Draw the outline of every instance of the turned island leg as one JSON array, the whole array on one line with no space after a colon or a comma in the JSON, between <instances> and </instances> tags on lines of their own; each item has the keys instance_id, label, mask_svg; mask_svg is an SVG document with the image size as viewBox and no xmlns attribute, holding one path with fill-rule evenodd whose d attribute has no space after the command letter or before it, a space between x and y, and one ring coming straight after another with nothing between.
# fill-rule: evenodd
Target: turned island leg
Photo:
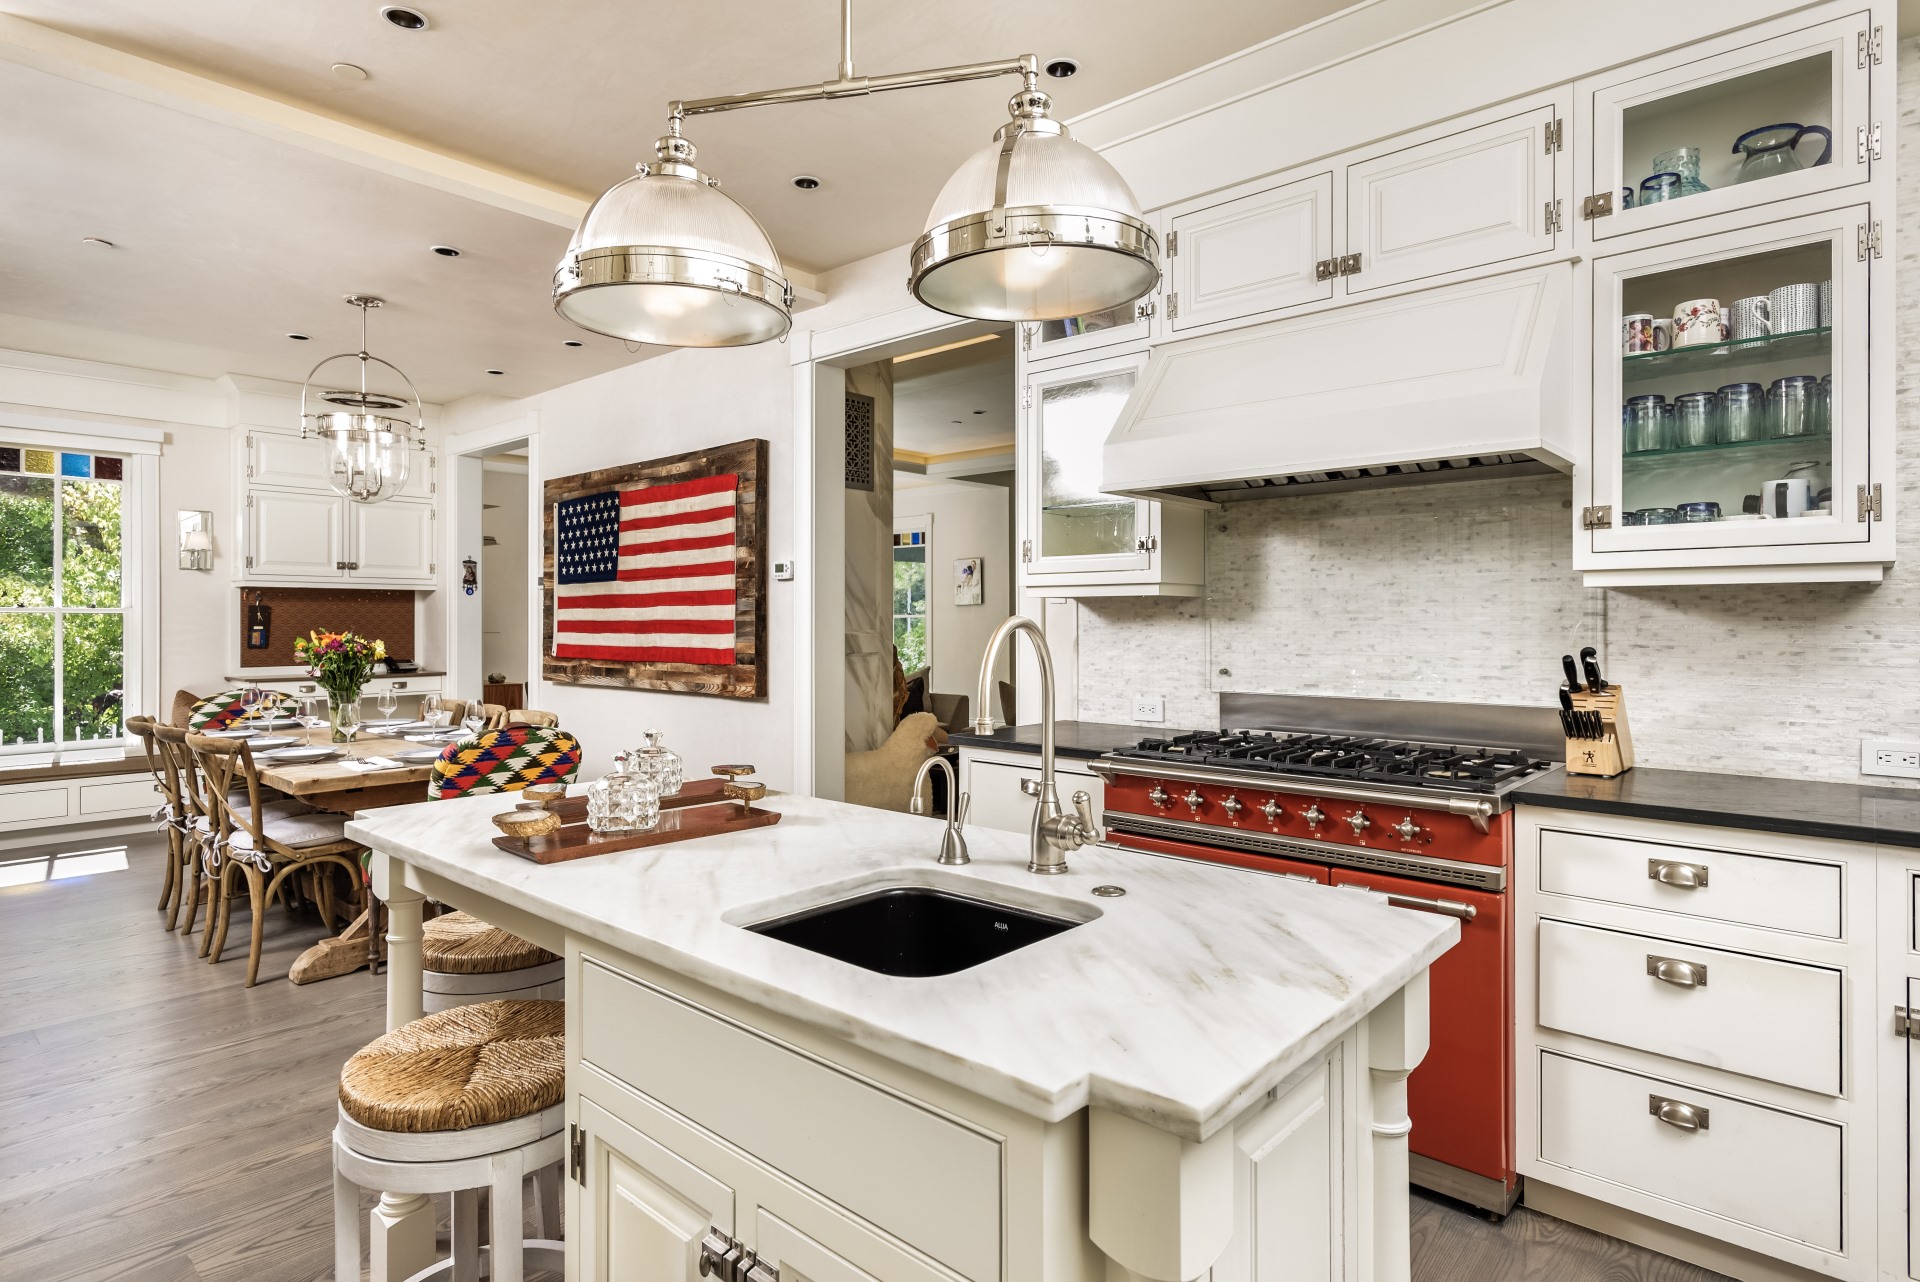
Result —
<instances>
[{"instance_id":1,"label":"turned island leg","mask_svg":"<svg viewBox=\"0 0 1920 1282\"><path fill-rule=\"evenodd\" d=\"M387 1029L391 1031L423 1015L422 894L403 883L404 868L376 850L370 863L375 892L385 901L388 913ZM435 1217L431 1199L425 1195L385 1193L370 1215L371 1282L402 1282L433 1263L436 1257Z\"/></svg>"},{"instance_id":2,"label":"turned island leg","mask_svg":"<svg viewBox=\"0 0 1920 1282\"><path fill-rule=\"evenodd\" d=\"M1412 1126L1408 1111L1407 1080L1429 1049L1428 976L1424 970L1369 1016L1367 1024L1371 1105L1370 1134L1372 1224L1370 1267L1363 1267L1362 1276L1374 1282L1410 1282L1410 1219L1409 1138Z\"/></svg>"}]
</instances>

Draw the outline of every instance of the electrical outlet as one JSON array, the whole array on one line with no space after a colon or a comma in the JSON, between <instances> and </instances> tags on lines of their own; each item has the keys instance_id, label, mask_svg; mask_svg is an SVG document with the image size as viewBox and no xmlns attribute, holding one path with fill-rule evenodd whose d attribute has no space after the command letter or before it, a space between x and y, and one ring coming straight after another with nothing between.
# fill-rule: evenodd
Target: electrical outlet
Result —
<instances>
[{"instance_id":1,"label":"electrical outlet","mask_svg":"<svg viewBox=\"0 0 1920 1282\"><path fill-rule=\"evenodd\" d=\"M1165 719L1165 709L1164 700L1161 696L1135 695L1133 699L1133 708L1132 719L1138 723L1163 723Z\"/></svg>"},{"instance_id":2,"label":"electrical outlet","mask_svg":"<svg viewBox=\"0 0 1920 1282\"><path fill-rule=\"evenodd\" d=\"M1862 741L1862 773L1870 775L1920 778L1920 743L1886 739L1868 739Z\"/></svg>"}]
</instances>

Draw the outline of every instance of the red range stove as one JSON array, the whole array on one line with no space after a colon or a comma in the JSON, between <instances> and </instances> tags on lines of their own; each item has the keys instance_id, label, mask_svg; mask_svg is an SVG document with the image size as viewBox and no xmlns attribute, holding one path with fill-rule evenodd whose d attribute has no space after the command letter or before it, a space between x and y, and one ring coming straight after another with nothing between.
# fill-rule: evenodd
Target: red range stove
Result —
<instances>
[{"instance_id":1,"label":"red range stove","mask_svg":"<svg viewBox=\"0 0 1920 1282\"><path fill-rule=\"evenodd\" d=\"M1104 827L1114 845L1379 891L1399 908L1450 915L1461 921L1462 940L1430 968L1431 1050L1409 1081L1414 1182L1504 1216L1519 1194L1514 1158L1512 1058L1512 929L1506 895L1512 858L1511 790L1563 767L1552 755L1565 744L1551 710L1259 696L1222 696L1222 723L1252 728L1147 739L1101 758L1093 767L1106 779ZM1449 711L1462 729L1504 732L1465 743L1433 734L1447 725ZM1417 738L1325 728L1332 723L1372 730L1396 721L1418 730ZM1314 729L1290 728L1271 719L1290 715Z\"/></svg>"}]
</instances>

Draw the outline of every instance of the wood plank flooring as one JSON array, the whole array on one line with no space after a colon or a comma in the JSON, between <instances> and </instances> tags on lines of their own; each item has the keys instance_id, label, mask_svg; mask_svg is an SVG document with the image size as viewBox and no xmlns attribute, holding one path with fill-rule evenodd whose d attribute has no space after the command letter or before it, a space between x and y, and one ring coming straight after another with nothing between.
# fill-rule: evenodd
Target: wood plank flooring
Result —
<instances>
[{"instance_id":1,"label":"wood plank flooring","mask_svg":"<svg viewBox=\"0 0 1920 1282\"><path fill-rule=\"evenodd\" d=\"M47 1282L324 1282L332 1277L330 1147L338 1069L345 1058L383 1030L384 985L362 972L301 988L284 981L293 959L322 933L317 920L271 910L259 986L244 990L246 921L237 907L226 961L212 967L198 957L199 935L168 934L153 907L160 881L160 846L143 837L130 843L127 869L0 888L0 948L8 981L0 1007L0 1279ZM1501 1225L1415 1191L1413 1259L1416 1282L1719 1282L1717 1275L1521 1208ZM0 853L0 873L29 852ZM73 849L120 844L72 842Z\"/></svg>"}]
</instances>

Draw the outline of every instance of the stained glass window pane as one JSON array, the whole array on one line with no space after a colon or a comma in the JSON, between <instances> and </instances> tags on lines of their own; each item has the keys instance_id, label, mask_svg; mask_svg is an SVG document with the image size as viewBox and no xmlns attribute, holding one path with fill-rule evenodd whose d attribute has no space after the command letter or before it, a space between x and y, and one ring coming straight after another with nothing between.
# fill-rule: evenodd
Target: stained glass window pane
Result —
<instances>
[{"instance_id":1,"label":"stained glass window pane","mask_svg":"<svg viewBox=\"0 0 1920 1282\"><path fill-rule=\"evenodd\" d=\"M91 476L91 455L78 453L64 452L60 455L60 474L67 477L87 478Z\"/></svg>"},{"instance_id":2,"label":"stained glass window pane","mask_svg":"<svg viewBox=\"0 0 1920 1282\"><path fill-rule=\"evenodd\" d=\"M97 479L118 481L123 479L123 460L117 457L105 456L94 456L94 477Z\"/></svg>"},{"instance_id":3,"label":"stained glass window pane","mask_svg":"<svg viewBox=\"0 0 1920 1282\"><path fill-rule=\"evenodd\" d=\"M21 450L17 447L0 447L0 472L20 472L22 463Z\"/></svg>"},{"instance_id":4,"label":"stained glass window pane","mask_svg":"<svg viewBox=\"0 0 1920 1282\"><path fill-rule=\"evenodd\" d=\"M26 449L24 453L24 471L42 475L52 475L55 471L56 456L54 451L46 450Z\"/></svg>"}]
</instances>

